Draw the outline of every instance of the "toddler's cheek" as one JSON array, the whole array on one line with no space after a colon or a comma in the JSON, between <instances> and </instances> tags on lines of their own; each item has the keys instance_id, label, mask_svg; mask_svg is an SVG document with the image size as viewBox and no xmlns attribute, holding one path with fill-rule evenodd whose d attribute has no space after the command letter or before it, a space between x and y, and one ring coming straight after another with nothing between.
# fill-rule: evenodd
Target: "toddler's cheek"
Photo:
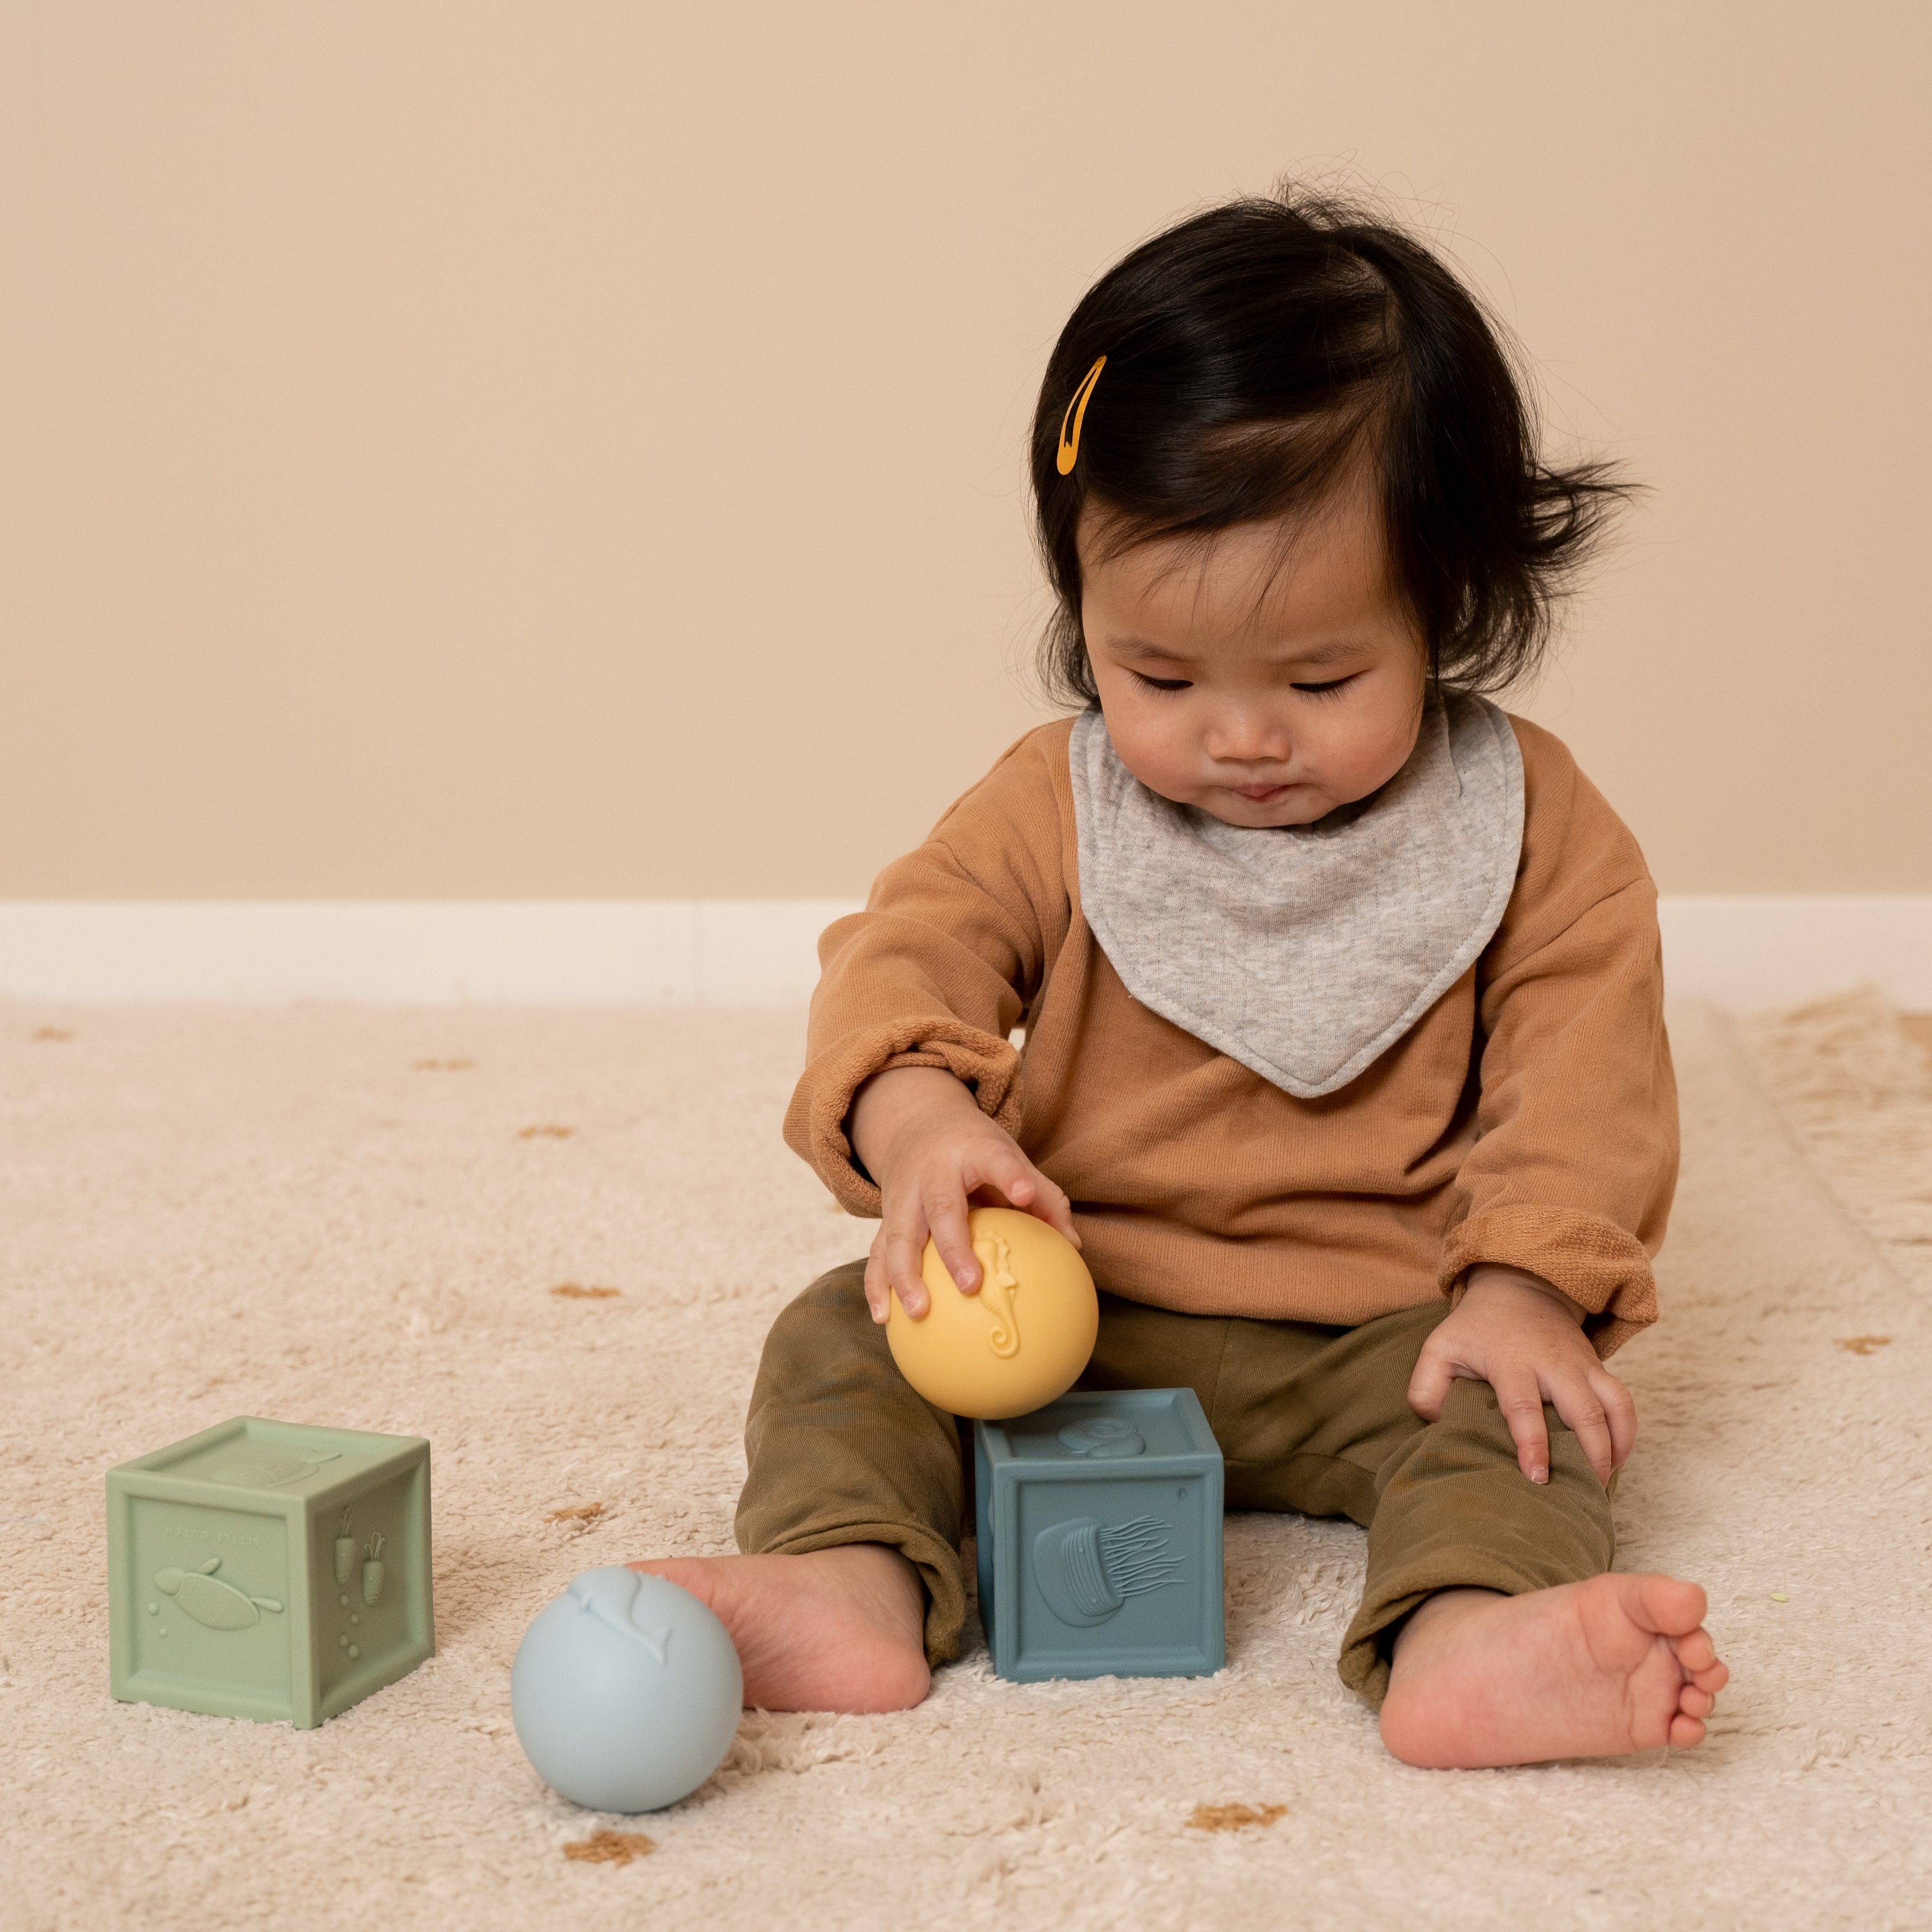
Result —
<instances>
[{"instance_id":1,"label":"toddler's cheek","mask_svg":"<svg viewBox=\"0 0 1932 1932\"><path fill-rule=\"evenodd\" d=\"M1162 762L1144 757L1132 760L1122 754L1122 762L1135 779L1156 794L1178 803L1189 804L1196 802L1196 788L1177 782L1177 775Z\"/></svg>"},{"instance_id":2,"label":"toddler's cheek","mask_svg":"<svg viewBox=\"0 0 1932 1932\"><path fill-rule=\"evenodd\" d=\"M1150 731L1130 739L1125 745L1115 740L1115 752L1134 778L1150 790L1179 804L1202 804L1213 790L1208 761L1199 747L1182 734L1171 728L1163 732Z\"/></svg>"}]
</instances>

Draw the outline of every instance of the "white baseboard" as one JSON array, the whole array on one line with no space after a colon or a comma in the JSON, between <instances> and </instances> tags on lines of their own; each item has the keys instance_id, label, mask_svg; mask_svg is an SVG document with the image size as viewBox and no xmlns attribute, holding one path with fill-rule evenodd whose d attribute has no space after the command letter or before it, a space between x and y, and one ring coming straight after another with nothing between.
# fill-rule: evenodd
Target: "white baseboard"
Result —
<instances>
[{"instance_id":1,"label":"white baseboard","mask_svg":"<svg viewBox=\"0 0 1932 1932\"><path fill-rule=\"evenodd\" d=\"M583 902L0 902L0 996L86 1001L329 1000L374 1004L803 1005L818 976L815 941L824 926L859 903L842 900Z\"/></svg>"},{"instance_id":2,"label":"white baseboard","mask_svg":"<svg viewBox=\"0 0 1932 1932\"><path fill-rule=\"evenodd\" d=\"M794 1005L804 1003L817 976L816 936L857 901L775 899L747 901L522 902L0 902L0 997L63 1001L328 1000L382 1004ZM1932 1010L1932 895L1666 896L1661 907L1669 991L1740 1010L1800 1001L1869 983L1906 1010Z\"/></svg>"},{"instance_id":3,"label":"white baseboard","mask_svg":"<svg viewBox=\"0 0 1932 1932\"><path fill-rule=\"evenodd\" d=\"M1737 1011L1793 1004L1867 985L1874 987L1903 1011L1932 1011L1932 895L1664 896L1660 903L1667 990L1672 996L1703 998Z\"/></svg>"}]
</instances>

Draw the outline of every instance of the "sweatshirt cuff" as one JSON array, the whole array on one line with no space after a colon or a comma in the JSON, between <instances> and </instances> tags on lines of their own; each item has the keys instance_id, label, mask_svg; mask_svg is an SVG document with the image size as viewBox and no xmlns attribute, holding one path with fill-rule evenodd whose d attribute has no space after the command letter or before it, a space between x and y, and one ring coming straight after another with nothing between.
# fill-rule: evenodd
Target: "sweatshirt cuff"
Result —
<instances>
[{"instance_id":1,"label":"sweatshirt cuff","mask_svg":"<svg viewBox=\"0 0 1932 1932\"><path fill-rule=\"evenodd\" d=\"M1442 1291L1459 1302L1468 1269L1482 1264L1508 1265L1534 1274L1582 1306L1587 1312L1584 1328L1600 1358L1605 1358L1658 1318L1654 1278L1646 1249L1628 1231L1603 1218L1568 1210L1517 1205L1478 1211L1453 1228L1444 1243L1438 1280Z\"/></svg>"},{"instance_id":2,"label":"sweatshirt cuff","mask_svg":"<svg viewBox=\"0 0 1932 1932\"><path fill-rule=\"evenodd\" d=\"M857 1089L876 1073L902 1066L934 1066L950 1072L971 1091L981 1111L1010 1133L1016 1133L1021 1112L1018 1050L1007 1040L949 1018L928 1016L892 1022L854 1033L829 1048L808 1067L792 1100L784 1125L787 1144L812 1166L843 1208L854 1215L876 1219L882 1212L881 1191L857 1162L845 1128Z\"/></svg>"}]
</instances>

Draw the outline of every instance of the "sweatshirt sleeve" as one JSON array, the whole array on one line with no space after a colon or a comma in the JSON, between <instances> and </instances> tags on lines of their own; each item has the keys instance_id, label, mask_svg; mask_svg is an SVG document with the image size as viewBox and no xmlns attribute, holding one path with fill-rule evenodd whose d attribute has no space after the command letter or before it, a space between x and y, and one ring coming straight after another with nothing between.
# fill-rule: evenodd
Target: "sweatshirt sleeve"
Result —
<instances>
[{"instance_id":1,"label":"sweatshirt sleeve","mask_svg":"<svg viewBox=\"0 0 1932 1932\"><path fill-rule=\"evenodd\" d=\"M1517 884L1503 923L1477 967L1481 1044L1477 1142L1457 1177L1461 1202L1444 1246L1441 1286L1457 1298L1468 1270L1482 1262L1514 1265L1550 1282L1588 1310L1586 1330L1603 1358L1657 1318L1652 1259L1663 1239L1678 1167L1677 1098L1662 1012L1662 970L1654 889L1635 841L1553 736L1514 719L1526 766L1526 831Z\"/></svg>"},{"instance_id":2,"label":"sweatshirt sleeve","mask_svg":"<svg viewBox=\"0 0 1932 1932\"><path fill-rule=\"evenodd\" d=\"M811 1003L806 1069L786 1113L784 1137L850 1213L875 1216L882 1210L879 1189L856 1160L846 1128L855 1092L872 1076L899 1066L934 1066L951 1072L972 1091L982 1111L1011 1132L1018 1125L1018 1052L1008 1038L1038 991L1050 949L1064 938L1071 915L1052 760L1064 761L1066 724L1036 730L1012 746L986 777L947 811L923 845L887 867L875 883L865 910L835 922L819 941L821 976Z\"/></svg>"}]
</instances>

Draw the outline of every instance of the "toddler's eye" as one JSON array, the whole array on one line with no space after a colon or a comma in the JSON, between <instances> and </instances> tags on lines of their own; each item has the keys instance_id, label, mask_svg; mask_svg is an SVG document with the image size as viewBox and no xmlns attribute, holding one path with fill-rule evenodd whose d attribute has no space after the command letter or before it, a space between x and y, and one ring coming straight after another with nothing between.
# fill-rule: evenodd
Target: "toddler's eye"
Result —
<instances>
[{"instance_id":1,"label":"toddler's eye","mask_svg":"<svg viewBox=\"0 0 1932 1932\"><path fill-rule=\"evenodd\" d=\"M1175 692L1190 688L1192 680L1155 679L1138 672L1131 673L1140 686L1147 689L1166 693Z\"/></svg>"},{"instance_id":2,"label":"toddler's eye","mask_svg":"<svg viewBox=\"0 0 1932 1932\"><path fill-rule=\"evenodd\" d=\"M1334 695L1353 681L1355 674L1346 676L1324 682L1294 683L1291 687L1298 692L1319 697Z\"/></svg>"}]
</instances>

